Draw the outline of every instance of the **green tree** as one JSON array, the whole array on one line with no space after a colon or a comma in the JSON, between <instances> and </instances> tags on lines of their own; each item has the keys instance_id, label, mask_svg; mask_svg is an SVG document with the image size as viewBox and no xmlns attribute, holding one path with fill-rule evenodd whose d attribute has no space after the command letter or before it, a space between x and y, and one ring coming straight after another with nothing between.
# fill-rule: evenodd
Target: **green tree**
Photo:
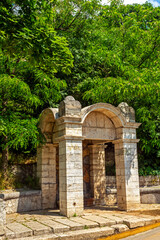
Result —
<instances>
[{"instance_id":1,"label":"green tree","mask_svg":"<svg viewBox=\"0 0 160 240\"><path fill-rule=\"evenodd\" d=\"M6 89L10 89L5 101L1 99L2 126L0 132L4 139L2 146L7 142L6 146L18 148L23 146L22 142L32 145L37 144L38 133L36 127L37 117L43 108L59 103L61 97L67 94L72 94L81 101L84 106L90 104L101 101L117 105L124 100L136 109L136 120L143 123L138 133L141 139L139 151L141 169L148 166L155 169L159 166L160 146L159 138L160 118L159 97L160 67L160 8L147 3L143 4L123 5L121 0L111 1L110 5L102 6L98 0L75 0L71 1L65 0L42 0L6 1L2 0L0 4L0 41L1 87L5 82ZM28 129L32 119L32 127L25 141L17 139L25 132L23 128ZM24 90L20 95L19 90L22 85L29 90L24 99ZM11 123L19 123L16 127L8 127ZM18 126L22 126L21 131Z\"/></svg>"},{"instance_id":2,"label":"green tree","mask_svg":"<svg viewBox=\"0 0 160 240\"><path fill-rule=\"evenodd\" d=\"M71 50L75 58L73 71L71 76L72 80L70 83L72 93L85 105L97 102L108 102L117 106L120 102L125 101L136 109L136 121L143 123L138 132L138 136L141 140L139 150L140 168L150 166L154 169L159 168L160 144L159 136L160 124L160 98L159 94L160 90L160 35L160 7L155 8L150 4L147 3L143 5L135 4L126 6L120 3L115 2L109 6L101 7L98 14L91 20L89 20L77 37L70 38L69 42Z\"/></svg>"},{"instance_id":3,"label":"green tree","mask_svg":"<svg viewBox=\"0 0 160 240\"><path fill-rule=\"evenodd\" d=\"M4 173L6 172L8 160L8 149L13 148L27 148L28 146L35 147L38 143L39 133L37 127L37 117L43 108L50 106L59 102L64 93L63 92L66 87L65 81L56 77L57 73L69 74L73 65L73 58L68 46L66 39L57 35L53 25L54 14L53 9L53 1L43 0L40 2L37 0L32 1L26 0L23 1L15 0L16 1L8 0L0 2L0 20L1 24L0 29L0 63L1 67L0 72L0 110L1 116L0 121L1 125L0 130L2 154L2 162Z\"/></svg>"}]
</instances>

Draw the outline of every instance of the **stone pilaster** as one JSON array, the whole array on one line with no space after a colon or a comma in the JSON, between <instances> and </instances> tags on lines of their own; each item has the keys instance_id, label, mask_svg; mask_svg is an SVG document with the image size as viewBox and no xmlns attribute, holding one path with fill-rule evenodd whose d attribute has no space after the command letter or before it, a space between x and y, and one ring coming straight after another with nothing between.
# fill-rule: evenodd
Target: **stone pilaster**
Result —
<instances>
[{"instance_id":1,"label":"stone pilaster","mask_svg":"<svg viewBox=\"0 0 160 240\"><path fill-rule=\"evenodd\" d=\"M37 177L39 178L41 187L42 195L42 209L55 208L56 206L56 146L52 144L47 144L42 146L37 149L37 155L38 159L37 166Z\"/></svg>"},{"instance_id":2,"label":"stone pilaster","mask_svg":"<svg viewBox=\"0 0 160 240\"><path fill-rule=\"evenodd\" d=\"M140 203L139 181L138 170L137 149L137 144L138 140L136 139L122 139L120 140L115 140L114 142L115 146L115 150L116 172L117 192L117 196L118 206L120 210L132 210L138 208Z\"/></svg>"},{"instance_id":3,"label":"stone pilaster","mask_svg":"<svg viewBox=\"0 0 160 240\"><path fill-rule=\"evenodd\" d=\"M80 102L76 101L72 96L67 96L65 100L60 103L59 108L59 114L60 118L57 121L57 126L58 132L53 135L53 139L59 143L59 183L60 205L60 213L68 217L76 215L81 215L83 212L83 177L82 154L82 134L81 111L81 106Z\"/></svg>"},{"instance_id":4,"label":"stone pilaster","mask_svg":"<svg viewBox=\"0 0 160 240\"><path fill-rule=\"evenodd\" d=\"M93 195L95 203L95 205L104 204L104 201L106 193L105 174L105 146L103 145L91 145L89 146L90 150L90 170L91 184L91 188Z\"/></svg>"},{"instance_id":5,"label":"stone pilaster","mask_svg":"<svg viewBox=\"0 0 160 240\"><path fill-rule=\"evenodd\" d=\"M70 217L76 215L81 215L83 212L83 177L82 156L82 139L78 138L69 137L65 136L63 140L59 142L59 183L60 205L60 213L65 216Z\"/></svg>"}]
</instances>

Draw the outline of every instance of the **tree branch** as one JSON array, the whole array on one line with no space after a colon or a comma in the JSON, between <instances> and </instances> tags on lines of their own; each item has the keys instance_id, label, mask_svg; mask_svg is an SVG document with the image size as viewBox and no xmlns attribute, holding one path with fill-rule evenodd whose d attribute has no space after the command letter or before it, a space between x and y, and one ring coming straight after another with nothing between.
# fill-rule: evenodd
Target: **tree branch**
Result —
<instances>
[{"instance_id":1,"label":"tree branch","mask_svg":"<svg viewBox=\"0 0 160 240\"><path fill-rule=\"evenodd\" d=\"M79 16L81 12L81 8L78 13L76 15L72 20L71 23L67 26L63 28L55 28L55 30L60 30L64 31L69 29L75 21ZM58 27L62 26L65 21L64 22Z\"/></svg>"},{"instance_id":2,"label":"tree branch","mask_svg":"<svg viewBox=\"0 0 160 240\"><path fill-rule=\"evenodd\" d=\"M142 57L142 58L138 66L138 68L141 67L141 66L151 55L159 45L158 46L156 41L158 37L155 39L154 45L152 49L146 56Z\"/></svg>"}]
</instances>

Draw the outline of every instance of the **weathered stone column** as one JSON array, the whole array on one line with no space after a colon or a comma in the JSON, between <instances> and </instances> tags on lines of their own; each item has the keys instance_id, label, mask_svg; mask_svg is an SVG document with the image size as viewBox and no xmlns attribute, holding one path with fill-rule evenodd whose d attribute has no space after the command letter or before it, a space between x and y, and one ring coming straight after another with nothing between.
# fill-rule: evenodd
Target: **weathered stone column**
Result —
<instances>
[{"instance_id":1,"label":"weathered stone column","mask_svg":"<svg viewBox=\"0 0 160 240\"><path fill-rule=\"evenodd\" d=\"M77 101L71 96L67 96L65 100L60 103L59 110L59 118L57 121L57 126L54 128L57 129L53 135L54 139L59 142L59 183L60 205L60 213L68 217L76 215L81 215L83 212L83 177L82 154L82 134L81 111L81 104Z\"/></svg>"},{"instance_id":2,"label":"weathered stone column","mask_svg":"<svg viewBox=\"0 0 160 240\"><path fill-rule=\"evenodd\" d=\"M76 138L67 138L67 136L66 135L65 139L59 142L59 182L60 204L60 213L63 215L70 217L76 215L81 215L83 211L83 176L82 155L82 139Z\"/></svg>"},{"instance_id":3,"label":"weathered stone column","mask_svg":"<svg viewBox=\"0 0 160 240\"><path fill-rule=\"evenodd\" d=\"M56 146L51 143L49 143L42 146L37 149L37 155L38 159L37 164L37 177L39 178L41 187L42 195L42 209L55 208L56 206Z\"/></svg>"},{"instance_id":4,"label":"weathered stone column","mask_svg":"<svg viewBox=\"0 0 160 240\"><path fill-rule=\"evenodd\" d=\"M91 188L93 195L95 203L95 205L104 204L105 202L106 189L105 170L105 146L103 145L91 145L89 146L90 150L90 170L91 184Z\"/></svg>"},{"instance_id":5,"label":"weathered stone column","mask_svg":"<svg viewBox=\"0 0 160 240\"><path fill-rule=\"evenodd\" d=\"M116 172L117 194L118 208L121 210L132 210L138 208L140 203L139 181L138 170L137 149L137 142L140 140L134 139L123 139L119 140L115 140L114 142L115 146L115 150Z\"/></svg>"}]
</instances>

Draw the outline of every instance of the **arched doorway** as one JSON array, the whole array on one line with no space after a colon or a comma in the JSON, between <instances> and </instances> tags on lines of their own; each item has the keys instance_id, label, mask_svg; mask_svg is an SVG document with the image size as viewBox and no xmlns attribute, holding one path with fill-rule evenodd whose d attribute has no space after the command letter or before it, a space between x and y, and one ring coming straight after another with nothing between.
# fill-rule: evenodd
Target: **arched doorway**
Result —
<instances>
[{"instance_id":1,"label":"arched doorway","mask_svg":"<svg viewBox=\"0 0 160 240\"><path fill-rule=\"evenodd\" d=\"M92 111L88 114L83 123L82 128L82 133L85 139L83 142L83 163L84 179L83 177L84 183L84 205L88 206L91 205L105 204L106 187L105 170L105 153L106 143L112 141L116 139L116 130L113 122L103 113L103 109L99 109L96 111ZM88 156L85 156L87 152Z\"/></svg>"}]
</instances>

